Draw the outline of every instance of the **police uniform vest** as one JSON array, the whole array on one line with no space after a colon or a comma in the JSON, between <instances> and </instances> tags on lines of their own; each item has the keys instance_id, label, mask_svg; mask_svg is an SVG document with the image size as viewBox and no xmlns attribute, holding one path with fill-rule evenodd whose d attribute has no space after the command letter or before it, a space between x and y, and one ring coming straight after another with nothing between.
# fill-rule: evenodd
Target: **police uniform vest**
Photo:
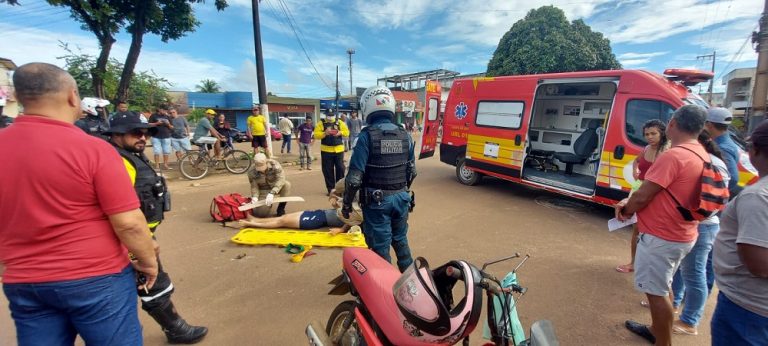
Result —
<instances>
[{"instance_id":1,"label":"police uniform vest","mask_svg":"<svg viewBox=\"0 0 768 346\"><path fill-rule=\"evenodd\" d=\"M88 115L83 120L85 126L84 130L90 135L101 137L103 133L109 130L107 123L100 117Z\"/></svg>"},{"instance_id":2,"label":"police uniform vest","mask_svg":"<svg viewBox=\"0 0 768 346\"><path fill-rule=\"evenodd\" d=\"M343 140L341 136L335 136L327 135L321 140L321 144L327 146L337 146L343 144ZM336 129L334 130L340 131L339 120L337 119L332 123L323 121L323 129L324 131L329 128Z\"/></svg>"},{"instance_id":3,"label":"police uniform vest","mask_svg":"<svg viewBox=\"0 0 768 346\"><path fill-rule=\"evenodd\" d=\"M390 130L383 130L377 126L364 127L361 132L367 132L370 136L370 148L368 160L363 178L363 187L385 190L401 190L405 188L407 184L407 164L409 160L410 146L409 136L405 130L400 127Z\"/></svg>"},{"instance_id":4,"label":"police uniform vest","mask_svg":"<svg viewBox=\"0 0 768 346\"><path fill-rule=\"evenodd\" d=\"M148 223L158 222L163 220L164 212L164 196L167 190L163 178L157 175L144 155L139 156L126 150L116 146L118 153L124 158L129 161L136 170L134 186L141 205L140 207Z\"/></svg>"}]
</instances>

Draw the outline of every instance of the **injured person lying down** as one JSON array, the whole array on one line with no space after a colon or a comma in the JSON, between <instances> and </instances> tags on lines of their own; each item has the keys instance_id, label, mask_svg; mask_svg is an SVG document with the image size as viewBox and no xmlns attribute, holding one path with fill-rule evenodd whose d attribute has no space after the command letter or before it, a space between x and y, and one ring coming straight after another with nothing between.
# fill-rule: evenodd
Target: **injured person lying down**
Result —
<instances>
[{"instance_id":1,"label":"injured person lying down","mask_svg":"<svg viewBox=\"0 0 768 346\"><path fill-rule=\"evenodd\" d=\"M239 220L239 224L240 228L259 228L268 229L285 228L305 230L313 230L328 227L331 234L337 234L346 232L353 226L359 226L363 222L362 211L357 202L353 202L353 210L350 214L348 219L343 217L341 210L342 204L341 196L343 195L344 183L343 179L336 184L329 197L329 202L333 208L313 210L308 210L286 214L278 217L259 218L249 215L248 219Z\"/></svg>"}]
</instances>

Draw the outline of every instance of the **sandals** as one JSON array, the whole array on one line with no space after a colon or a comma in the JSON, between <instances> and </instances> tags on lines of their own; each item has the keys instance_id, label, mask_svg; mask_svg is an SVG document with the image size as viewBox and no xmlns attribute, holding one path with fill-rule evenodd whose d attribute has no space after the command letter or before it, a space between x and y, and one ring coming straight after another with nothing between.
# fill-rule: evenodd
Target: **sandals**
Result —
<instances>
[{"instance_id":1,"label":"sandals","mask_svg":"<svg viewBox=\"0 0 768 346\"><path fill-rule=\"evenodd\" d=\"M690 335L694 336L698 335L698 330L694 327L692 331L681 324L682 322L678 320L673 322L672 331L675 334Z\"/></svg>"},{"instance_id":2,"label":"sandals","mask_svg":"<svg viewBox=\"0 0 768 346\"><path fill-rule=\"evenodd\" d=\"M648 326L628 319L625 323L625 327L632 332L648 341L652 344L655 344L656 340L655 336L653 335Z\"/></svg>"},{"instance_id":3,"label":"sandals","mask_svg":"<svg viewBox=\"0 0 768 346\"><path fill-rule=\"evenodd\" d=\"M625 265L620 265L615 268L616 271L622 273L630 273L634 272L633 265L631 264L623 264Z\"/></svg>"}]
</instances>

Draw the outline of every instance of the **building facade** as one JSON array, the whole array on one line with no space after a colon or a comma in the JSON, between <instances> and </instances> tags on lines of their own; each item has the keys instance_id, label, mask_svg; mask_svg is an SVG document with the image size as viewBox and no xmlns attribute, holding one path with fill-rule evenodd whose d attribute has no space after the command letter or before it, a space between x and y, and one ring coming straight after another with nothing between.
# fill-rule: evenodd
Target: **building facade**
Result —
<instances>
[{"instance_id":1,"label":"building facade","mask_svg":"<svg viewBox=\"0 0 768 346\"><path fill-rule=\"evenodd\" d=\"M0 115L4 115L9 117L14 118L19 114L20 108L18 103L15 98L12 77L13 72L17 67L11 59L0 58Z\"/></svg>"},{"instance_id":2,"label":"building facade","mask_svg":"<svg viewBox=\"0 0 768 346\"><path fill-rule=\"evenodd\" d=\"M253 93L239 91L216 93L182 92L177 91L169 93L179 109L179 113L185 115L197 108L212 109L220 114L224 114L227 121L233 126L243 131L247 128L247 118L251 115L254 102ZM291 98L269 95L267 98L270 124L276 124L281 116L287 115L297 125L304 120L307 115L312 116L315 122L319 117L320 104L318 99Z\"/></svg>"},{"instance_id":3,"label":"building facade","mask_svg":"<svg viewBox=\"0 0 768 346\"><path fill-rule=\"evenodd\" d=\"M754 86L754 79L756 72L756 68L739 68L731 71L722 78L722 84L726 86L726 90L724 99L723 106L731 110L735 116L744 116L751 107L751 96Z\"/></svg>"}]
</instances>

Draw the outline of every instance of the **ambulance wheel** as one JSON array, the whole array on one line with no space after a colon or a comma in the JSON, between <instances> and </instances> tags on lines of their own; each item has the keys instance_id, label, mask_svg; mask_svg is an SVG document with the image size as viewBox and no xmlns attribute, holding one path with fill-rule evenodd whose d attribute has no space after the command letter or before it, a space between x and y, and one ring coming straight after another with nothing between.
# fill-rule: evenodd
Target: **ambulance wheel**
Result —
<instances>
[{"instance_id":1,"label":"ambulance wheel","mask_svg":"<svg viewBox=\"0 0 768 346\"><path fill-rule=\"evenodd\" d=\"M473 186L478 184L482 178L482 174L474 171L466 167L465 163L465 159L462 158L457 160L456 171L456 175L459 182L465 185Z\"/></svg>"}]
</instances>

